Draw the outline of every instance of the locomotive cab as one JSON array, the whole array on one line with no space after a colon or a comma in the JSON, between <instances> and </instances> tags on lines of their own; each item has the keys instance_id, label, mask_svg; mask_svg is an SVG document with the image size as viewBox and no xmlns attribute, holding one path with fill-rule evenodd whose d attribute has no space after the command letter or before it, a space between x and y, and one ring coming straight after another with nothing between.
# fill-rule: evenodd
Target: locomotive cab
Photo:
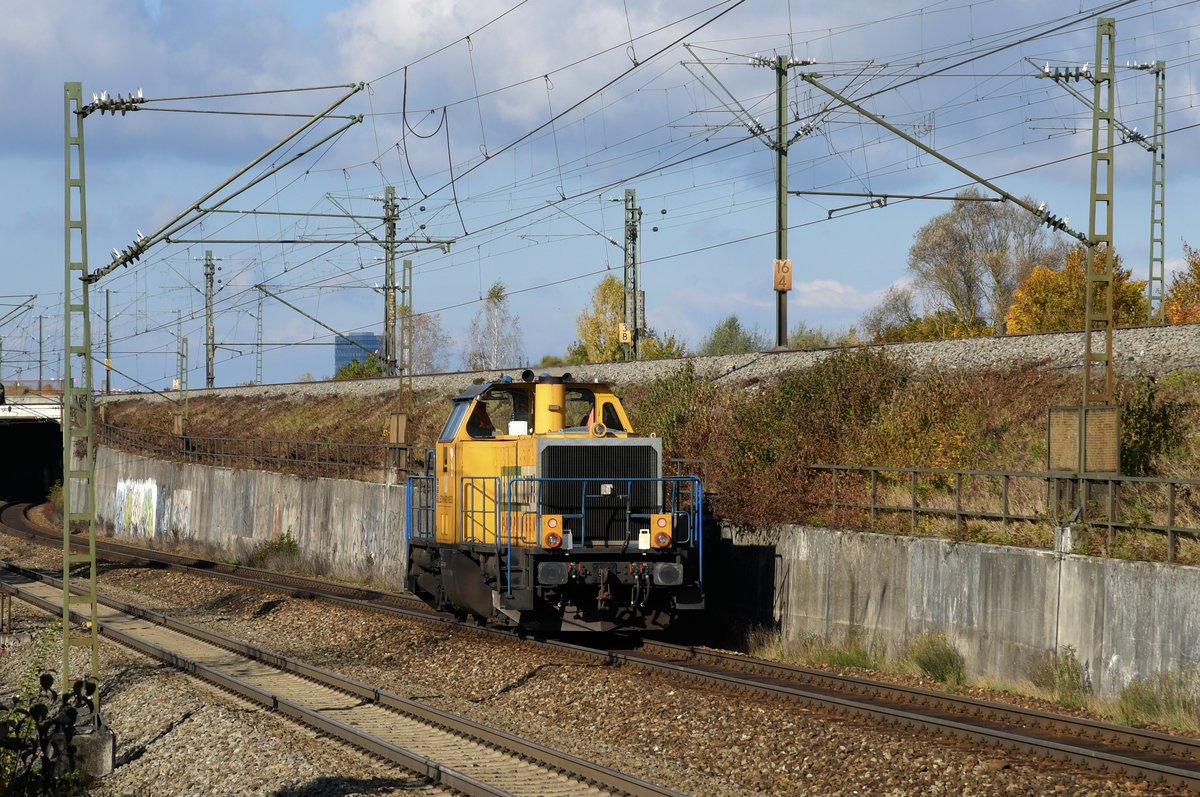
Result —
<instances>
[{"instance_id":1,"label":"locomotive cab","mask_svg":"<svg viewBox=\"0 0 1200 797\"><path fill-rule=\"evenodd\" d=\"M527 371L524 381L503 380L474 386L454 398L449 416L435 446L432 474L408 479L408 587L438 609L538 630L662 629L682 614L703 609L700 512L703 491L697 477L663 477L661 439L636 435L619 399L607 384L573 382L569 376L533 378Z\"/></svg>"}]
</instances>

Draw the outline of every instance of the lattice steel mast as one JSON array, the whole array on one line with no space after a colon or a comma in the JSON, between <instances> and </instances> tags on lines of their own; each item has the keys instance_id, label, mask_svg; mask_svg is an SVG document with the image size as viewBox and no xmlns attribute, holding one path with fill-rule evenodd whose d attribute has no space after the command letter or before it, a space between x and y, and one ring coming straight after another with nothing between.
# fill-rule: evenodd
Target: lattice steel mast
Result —
<instances>
[{"instance_id":1,"label":"lattice steel mast","mask_svg":"<svg viewBox=\"0 0 1200 797\"><path fill-rule=\"evenodd\" d=\"M76 646L90 648L90 665L87 678L97 685L99 668L97 611L93 407L93 371L92 367L87 242L83 96L80 82L64 83L65 106L64 299L62 411L63 449L63 538L62 571L63 592L61 690L66 693L71 688L71 647ZM71 621L71 605L88 604L91 618L84 636L75 633ZM76 523L86 524L88 552L76 554L71 553L71 532ZM86 565L87 575L82 579L87 591L79 596L72 592L72 565ZM93 693L94 725L101 725L99 688ZM76 450L80 449L77 467Z\"/></svg>"},{"instance_id":2,"label":"lattice steel mast","mask_svg":"<svg viewBox=\"0 0 1200 797\"><path fill-rule=\"evenodd\" d=\"M1155 77L1155 109L1153 133L1150 150L1153 156L1151 198L1149 277L1147 287L1150 321L1154 323L1165 323L1165 254L1164 250L1165 232L1165 117L1166 113L1165 76L1165 61L1158 60L1149 68Z\"/></svg>"},{"instance_id":3,"label":"lattice steel mast","mask_svg":"<svg viewBox=\"0 0 1200 797\"><path fill-rule=\"evenodd\" d=\"M624 279L623 310L624 328L620 337L624 348L626 360L640 360L640 341L644 332L644 311L641 298L639 269L640 257L640 237L642 210L636 203L636 190L631 188L624 191L625 224L624 247Z\"/></svg>"},{"instance_id":4,"label":"lattice steel mast","mask_svg":"<svg viewBox=\"0 0 1200 797\"><path fill-rule=\"evenodd\" d=\"M1085 306L1085 346L1082 419L1086 419L1088 405L1111 405L1113 389L1113 330L1114 316L1113 291L1114 251L1112 247L1113 208L1114 76L1115 19L1099 18L1097 27L1095 71L1093 77L1093 116L1091 174L1091 194L1088 238L1092 244L1087 251ZM1086 473L1086 420L1082 420L1079 472ZM1103 336L1102 345L1097 347L1093 338L1096 333Z\"/></svg>"},{"instance_id":5,"label":"lattice steel mast","mask_svg":"<svg viewBox=\"0 0 1200 797\"><path fill-rule=\"evenodd\" d=\"M1126 125L1113 115L1109 121L1125 141L1136 143L1152 155L1150 216L1150 241L1147 289L1149 323L1164 323L1163 301L1165 296L1165 257L1164 253L1165 223L1165 61L1142 64L1127 64L1126 68L1149 72L1155 75L1154 133L1149 137ZM1083 69L1051 67L1047 61L1036 73L1036 77L1051 79L1095 113L1096 109L1093 99L1070 84L1082 79L1094 84L1094 75L1085 65ZM1037 62L1027 58L1030 63L1037 67Z\"/></svg>"},{"instance_id":6,"label":"lattice steel mast","mask_svg":"<svg viewBox=\"0 0 1200 797\"><path fill-rule=\"evenodd\" d=\"M385 188L384 211L385 237L384 246L385 252L384 317L383 367L386 376L396 376L398 372L398 365L396 331L397 309L396 304L396 225L398 212L395 188L389 185Z\"/></svg>"}]
</instances>

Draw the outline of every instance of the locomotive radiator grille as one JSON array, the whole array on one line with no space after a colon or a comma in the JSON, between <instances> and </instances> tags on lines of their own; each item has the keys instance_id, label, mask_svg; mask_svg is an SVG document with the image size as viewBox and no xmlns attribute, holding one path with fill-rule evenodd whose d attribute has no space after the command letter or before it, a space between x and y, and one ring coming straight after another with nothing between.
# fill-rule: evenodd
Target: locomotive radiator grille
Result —
<instances>
[{"instance_id":1,"label":"locomotive radiator grille","mask_svg":"<svg viewBox=\"0 0 1200 797\"><path fill-rule=\"evenodd\" d=\"M643 479L656 480L660 475L660 455L656 446L644 444L618 444L601 441L588 445L580 445L574 440L572 445L546 445L540 454L540 478L551 480L541 482L541 513L563 515L565 530L571 532L576 542L591 546L636 544L639 517L659 511L661 485L655 481L630 481Z\"/></svg>"}]
</instances>

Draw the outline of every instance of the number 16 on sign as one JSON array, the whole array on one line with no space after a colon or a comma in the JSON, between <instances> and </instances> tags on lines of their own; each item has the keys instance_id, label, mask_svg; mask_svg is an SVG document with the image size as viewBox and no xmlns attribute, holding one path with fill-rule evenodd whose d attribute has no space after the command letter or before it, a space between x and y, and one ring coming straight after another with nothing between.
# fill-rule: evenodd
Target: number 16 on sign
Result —
<instances>
[{"instance_id":1,"label":"number 16 on sign","mask_svg":"<svg viewBox=\"0 0 1200 797\"><path fill-rule=\"evenodd\" d=\"M774 289L777 291L790 291L792 288L792 261L789 259L778 260L777 258L774 262Z\"/></svg>"}]
</instances>

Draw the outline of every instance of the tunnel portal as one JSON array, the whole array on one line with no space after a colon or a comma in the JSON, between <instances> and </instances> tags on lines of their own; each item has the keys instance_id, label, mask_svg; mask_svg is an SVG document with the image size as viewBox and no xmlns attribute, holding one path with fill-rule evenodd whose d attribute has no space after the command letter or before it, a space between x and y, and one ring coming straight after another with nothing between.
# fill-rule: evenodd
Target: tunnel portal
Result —
<instances>
[{"instance_id":1,"label":"tunnel portal","mask_svg":"<svg viewBox=\"0 0 1200 797\"><path fill-rule=\"evenodd\" d=\"M62 479L63 462L62 432L58 422L38 420L13 420L0 422L0 500L40 502L47 498L53 485Z\"/></svg>"}]
</instances>

